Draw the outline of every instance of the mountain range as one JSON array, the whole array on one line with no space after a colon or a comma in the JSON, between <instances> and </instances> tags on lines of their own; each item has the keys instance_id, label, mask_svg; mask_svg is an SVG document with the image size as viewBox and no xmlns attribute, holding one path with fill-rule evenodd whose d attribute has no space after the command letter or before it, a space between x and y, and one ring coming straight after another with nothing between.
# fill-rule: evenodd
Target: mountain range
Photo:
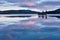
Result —
<instances>
[{"instance_id":1,"label":"mountain range","mask_svg":"<svg viewBox=\"0 0 60 40\"><path fill-rule=\"evenodd\" d=\"M0 14L43 14L41 13L45 14L43 13L50 14L60 14L60 9L57 9L53 11L47 11L43 12L45 11L41 12L34 11L28 10L12 10L0 11Z\"/></svg>"}]
</instances>

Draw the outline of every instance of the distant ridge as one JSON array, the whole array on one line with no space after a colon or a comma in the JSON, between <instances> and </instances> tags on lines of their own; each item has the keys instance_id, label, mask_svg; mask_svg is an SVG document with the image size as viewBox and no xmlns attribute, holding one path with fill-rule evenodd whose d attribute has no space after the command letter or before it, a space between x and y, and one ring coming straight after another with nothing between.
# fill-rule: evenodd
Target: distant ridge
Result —
<instances>
[{"instance_id":1,"label":"distant ridge","mask_svg":"<svg viewBox=\"0 0 60 40\"><path fill-rule=\"evenodd\" d=\"M55 9L57 10L51 11L46 12L46 13L51 14L60 14L60 9Z\"/></svg>"},{"instance_id":2,"label":"distant ridge","mask_svg":"<svg viewBox=\"0 0 60 40\"><path fill-rule=\"evenodd\" d=\"M40 13L40 12L28 10L7 10L5 11L0 11L0 14L35 14Z\"/></svg>"},{"instance_id":3,"label":"distant ridge","mask_svg":"<svg viewBox=\"0 0 60 40\"><path fill-rule=\"evenodd\" d=\"M44 12L40 12L29 10L12 10L0 11L0 14L45 14L43 13L50 14L60 14L60 9L57 9L53 11L44 11L46 12L42 11Z\"/></svg>"}]
</instances>

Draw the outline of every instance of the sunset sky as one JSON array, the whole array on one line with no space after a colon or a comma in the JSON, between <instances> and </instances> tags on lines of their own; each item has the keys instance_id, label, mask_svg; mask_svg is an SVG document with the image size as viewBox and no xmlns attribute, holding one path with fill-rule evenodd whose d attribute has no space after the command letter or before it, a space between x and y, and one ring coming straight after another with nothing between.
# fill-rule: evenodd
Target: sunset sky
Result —
<instances>
[{"instance_id":1,"label":"sunset sky","mask_svg":"<svg viewBox=\"0 0 60 40\"><path fill-rule=\"evenodd\" d=\"M1 9L6 9L7 8L7 9L9 8L10 9L11 7L15 7L15 9L20 7L24 7L24 8L35 8L35 9L39 9L39 10L54 10L54 9L60 8L60 0L0 0L0 11ZM7 8L7 7L9 7ZM14 8L13 9L14 9Z\"/></svg>"}]
</instances>

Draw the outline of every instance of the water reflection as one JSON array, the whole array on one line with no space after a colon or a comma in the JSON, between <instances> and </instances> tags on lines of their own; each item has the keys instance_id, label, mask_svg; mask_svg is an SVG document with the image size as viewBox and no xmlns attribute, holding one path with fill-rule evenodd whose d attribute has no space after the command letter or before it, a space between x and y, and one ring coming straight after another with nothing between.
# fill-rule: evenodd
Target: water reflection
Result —
<instances>
[{"instance_id":1,"label":"water reflection","mask_svg":"<svg viewBox=\"0 0 60 40\"><path fill-rule=\"evenodd\" d=\"M21 18L21 20L19 16L19 18L15 17L17 18L13 18L1 17L0 20L0 40L60 40L60 19L48 17L48 19L40 19L42 18L33 19L34 17L29 18L31 19L27 18Z\"/></svg>"},{"instance_id":2,"label":"water reflection","mask_svg":"<svg viewBox=\"0 0 60 40\"><path fill-rule=\"evenodd\" d=\"M30 21L22 23L22 25L32 25L36 23L33 21Z\"/></svg>"}]
</instances>

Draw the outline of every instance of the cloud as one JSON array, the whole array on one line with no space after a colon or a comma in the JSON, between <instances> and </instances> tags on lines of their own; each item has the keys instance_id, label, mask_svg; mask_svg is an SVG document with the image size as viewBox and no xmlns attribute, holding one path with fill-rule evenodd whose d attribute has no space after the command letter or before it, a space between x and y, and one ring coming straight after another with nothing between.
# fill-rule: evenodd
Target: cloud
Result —
<instances>
[{"instance_id":1,"label":"cloud","mask_svg":"<svg viewBox=\"0 0 60 40\"><path fill-rule=\"evenodd\" d=\"M60 1L60 0L40 0L43 1Z\"/></svg>"},{"instance_id":2,"label":"cloud","mask_svg":"<svg viewBox=\"0 0 60 40\"><path fill-rule=\"evenodd\" d=\"M60 0L0 0L0 6L2 6L6 7L7 5L7 7L11 6L15 7L14 6L22 7L33 8L34 8L42 10L48 9L47 10L58 8L60 7Z\"/></svg>"},{"instance_id":3,"label":"cloud","mask_svg":"<svg viewBox=\"0 0 60 40\"><path fill-rule=\"evenodd\" d=\"M42 10L51 10L56 9L60 7L60 1L43 1L43 2L38 4L38 8L40 8Z\"/></svg>"},{"instance_id":4,"label":"cloud","mask_svg":"<svg viewBox=\"0 0 60 40\"><path fill-rule=\"evenodd\" d=\"M19 2L34 2L39 0L4 0L6 1L14 3Z\"/></svg>"},{"instance_id":5,"label":"cloud","mask_svg":"<svg viewBox=\"0 0 60 40\"><path fill-rule=\"evenodd\" d=\"M55 6L60 5L60 1L48 1L46 2L42 2L41 5L54 5Z\"/></svg>"},{"instance_id":6,"label":"cloud","mask_svg":"<svg viewBox=\"0 0 60 40\"><path fill-rule=\"evenodd\" d=\"M54 6L50 5L45 5L42 7L47 8L52 8Z\"/></svg>"},{"instance_id":7,"label":"cloud","mask_svg":"<svg viewBox=\"0 0 60 40\"><path fill-rule=\"evenodd\" d=\"M17 3L11 3L3 0L1 1L0 2L0 6L16 6Z\"/></svg>"},{"instance_id":8,"label":"cloud","mask_svg":"<svg viewBox=\"0 0 60 40\"><path fill-rule=\"evenodd\" d=\"M30 6L36 6L36 4L32 2L24 2L21 4L25 5Z\"/></svg>"}]
</instances>

